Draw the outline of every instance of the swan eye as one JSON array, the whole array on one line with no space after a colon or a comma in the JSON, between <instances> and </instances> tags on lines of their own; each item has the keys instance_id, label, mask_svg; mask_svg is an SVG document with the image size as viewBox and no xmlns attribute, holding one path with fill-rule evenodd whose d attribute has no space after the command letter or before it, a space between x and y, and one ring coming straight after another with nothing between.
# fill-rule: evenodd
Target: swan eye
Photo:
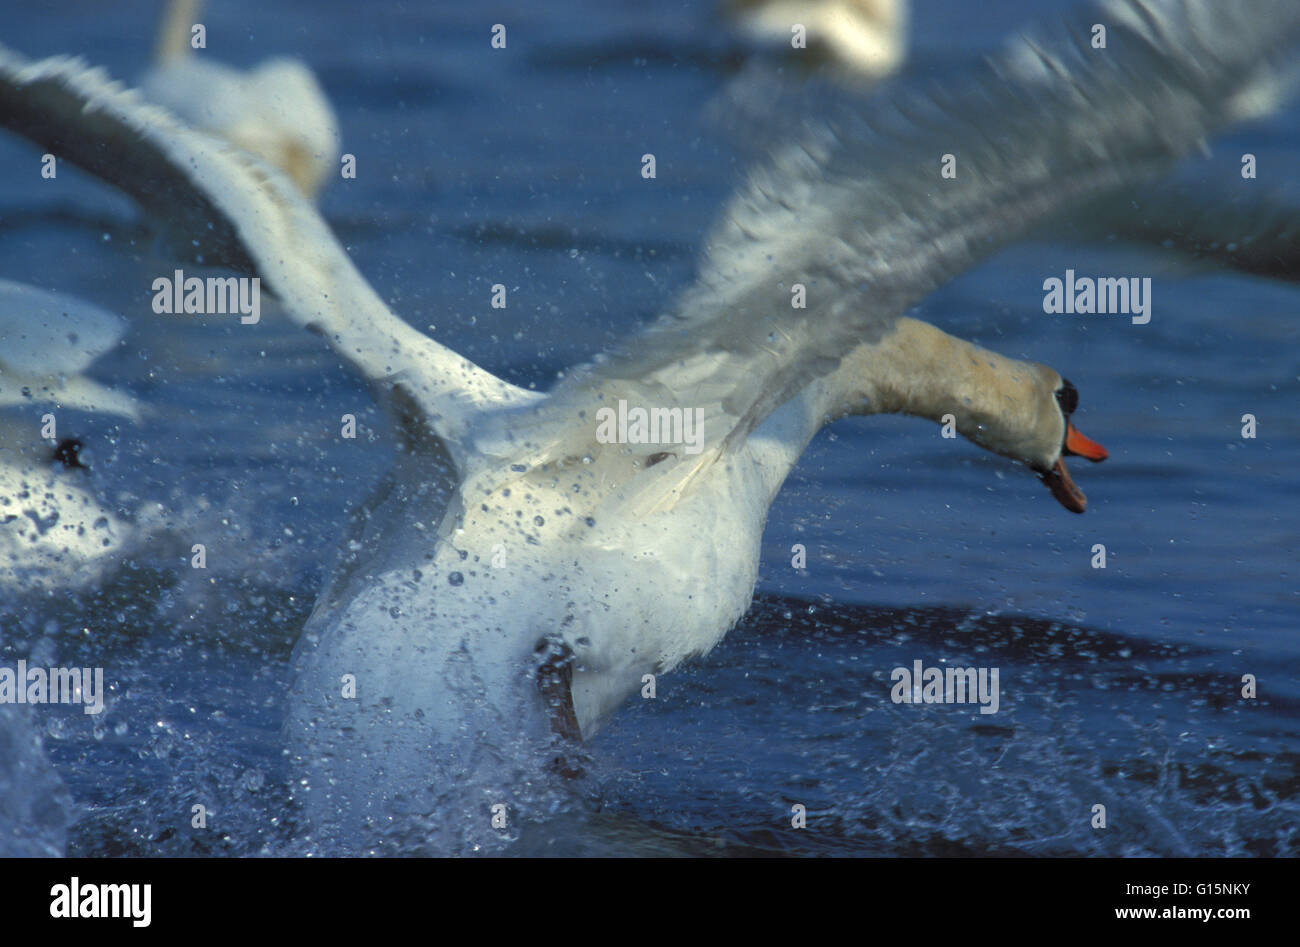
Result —
<instances>
[{"instance_id":1,"label":"swan eye","mask_svg":"<svg viewBox=\"0 0 1300 947\"><path fill-rule=\"evenodd\" d=\"M1067 379L1063 379L1061 387L1054 393L1062 412L1067 416L1071 415L1077 408L1079 397L1076 387Z\"/></svg>"}]
</instances>

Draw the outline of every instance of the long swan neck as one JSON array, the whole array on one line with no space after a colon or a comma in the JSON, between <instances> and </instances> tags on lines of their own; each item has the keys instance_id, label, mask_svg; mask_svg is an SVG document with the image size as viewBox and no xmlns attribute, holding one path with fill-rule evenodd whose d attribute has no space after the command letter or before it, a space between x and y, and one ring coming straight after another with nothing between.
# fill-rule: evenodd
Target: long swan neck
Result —
<instances>
[{"instance_id":1,"label":"long swan neck","mask_svg":"<svg viewBox=\"0 0 1300 947\"><path fill-rule=\"evenodd\" d=\"M167 0L155 51L156 65L164 65L178 61L189 55L191 30L200 10L200 0Z\"/></svg>"},{"instance_id":2,"label":"long swan neck","mask_svg":"<svg viewBox=\"0 0 1300 947\"><path fill-rule=\"evenodd\" d=\"M820 384L818 409L823 423L851 414L897 413L920 416L942 424L951 420L957 432L995 453L1029 462L1050 462L1063 434L1064 423L1051 395L1060 382L1058 374L1046 366L1010 359L947 334L929 324L904 317L879 342L861 345L844 358L838 369Z\"/></svg>"},{"instance_id":3,"label":"long swan neck","mask_svg":"<svg viewBox=\"0 0 1300 947\"><path fill-rule=\"evenodd\" d=\"M813 437L823 425L851 414L902 413L926 418L942 424L951 416L955 431L994 452L1046 470L1058 459L1064 435L1064 418L1053 396L1062 379L1047 366L1010 359L951 336L923 322L902 317L880 340L861 344L843 358L835 372L810 384L800 395L780 407L755 432L750 441L769 504Z\"/></svg>"}]
</instances>

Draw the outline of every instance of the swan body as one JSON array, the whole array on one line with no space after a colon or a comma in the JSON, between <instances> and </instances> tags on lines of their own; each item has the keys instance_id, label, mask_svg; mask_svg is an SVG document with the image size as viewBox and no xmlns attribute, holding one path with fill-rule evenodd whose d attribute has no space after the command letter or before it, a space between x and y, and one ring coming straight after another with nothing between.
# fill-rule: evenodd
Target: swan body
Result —
<instances>
[{"instance_id":1,"label":"swan body","mask_svg":"<svg viewBox=\"0 0 1300 947\"><path fill-rule=\"evenodd\" d=\"M304 194L315 197L330 174L337 172L340 153L340 137L335 113L311 70L299 60L282 57L270 59L249 70L239 70L215 61L190 55L189 29L198 13L198 0L171 0L162 31L157 65L141 79L140 89L148 99L166 108L191 125L217 135L284 170Z\"/></svg>"},{"instance_id":2,"label":"swan body","mask_svg":"<svg viewBox=\"0 0 1300 947\"><path fill-rule=\"evenodd\" d=\"M809 47L821 47L841 66L870 78L882 78L896 72L905 58L907 0L728 0L725 10L741 31L757 41L790 44L795 24L804 26Z\"/></svg>"},{"instance_id":3,"label":"swan body","mask_svg":"<svg viewBox=\"0 0 1300 947\"><path fill-rule=\"evenodd\" d=\"M1055 212L1157 175L1214 131L1257 108L1259 90L1279 86L1300 38L1300 11L1280 0L1234 5L1110 0L976 72L958 92L906 93L856 124L815 125L751 173L712 235L698 279L674 308L618 352L572 372L545 396L510 386L390 313L307 201L273 168L151 107L98 72L63 58L31 63L0 47L0 117L9 128L120 186L157 215L190 223L202 253L259 271L293 320L319 334L372 383L390 412L401 449L395 469L355 518L333 574L299 640L286 724L296 789L322 850L479 851L511 835L490 821L505 806L512 827L569 803L562 778L584 768L575 742L590 736L643 681L713 647L745 611L752 595L767 507L811 437L829 418L898 411L949 423L974 443L1029 466L1069 510L1085 508L1062 459L1072 452L1099 461L1106 453L1072 427L1078 393L1052 369L982 350L902 314L932 289ZM672 443L607 443L596 434L598 411L620 403L697 416L704 432L698 453ZM1088 24L1107 16L1116 53L1098 57L1087 45ZM964 173L944 183L924 163L946 152L961 154ZM805 308L791 307L790 285L809 289ZM129 173L113 153L131 154Z\"/></svg>"},{"instance_id":4,"label":"swan body","mask_svg":"<svg viewBox=\"0 0 1300 947\"><path fill-rule=\"evenodd\" d=\"M939 418L956 411L961 432L1046 472L1059 466L1069 423L1055 399L1063 381L1051 368L1013 361L953 338L922 322L903 318L876 343L857 348L838 370L774 412L744 441L700 460L614 449L538 466L480 493L472 477L428 505L412 501L429 472L418 464L398 469L404 484L392 506L363 513L385 544L382 553L350 578L351 588L323 596L299 644L289 722L292 749L306 772L303 795L325 837L365 838L400 813L464 813L452 823L466 832L447 838L445 825L424 825L447 848L459 850L491 844L492 833L473 805L520 798L520 786L536 787L553 754L552 735L588 739L650 676L663 674L713 648L749 607L758 570L762 532L770 504L808 442L826 420L850 413L906 412ZM543 664L560 660L572 707L548 706ZM501 421L525 444L543 405L517 409ZM701 469L664 502L661 480L680 483L683 465ZM345 696L339 685L349 673L357 675L356 696ZM384 770L383 789L368 777L380 759ZM574 733L566 733L563 716L571 710Z\"/></svg>"},{"instance_id":5,"label":"swan body","mask_svg":"<svg viewBox=\"0 0 1300 947\"><path fill-rule=\"evenodd\" d=\"M119 559L134 528L103 503L89 487L73 453L64 452L62 463L56 455L56 443L41 437L47 417L58 425L60 408L86 410L138 420L140 408L131 396L100 384L82 374L95 360L119 342L125 323L115 315L71 297L0 279L0 592L85 586L98 580L104 568Z\"/></svg>"},{"instance_id":6,"label":"swan body","mask_svg":"<svg viewBox=\"0 0 1300 947\"><path fill-rule=\"evenodd\" d=\"M26 591L89 587L99 581L105 571L119 560L133 532L133 526L116 515L99 497L74 480L75 473L36 463L16 463L11 460L0 460L0 590L10 595Z\"/></svg>"},{"instance_id":7,"label":"swan body","mask_svg":"<svg viewBox=\"0 0 1300 947\"><path fill-rule=\"evenodd\" d=\"M154 68L143 80L141 88L149 99L169 109L196 127L207 129L285 170L304 194L315 197L331 173L337 172L340 148L339 135L332 108L311 71L297 59L273 58L245 72L218 63L195 58Z\"/></svg>"}]
</instances>

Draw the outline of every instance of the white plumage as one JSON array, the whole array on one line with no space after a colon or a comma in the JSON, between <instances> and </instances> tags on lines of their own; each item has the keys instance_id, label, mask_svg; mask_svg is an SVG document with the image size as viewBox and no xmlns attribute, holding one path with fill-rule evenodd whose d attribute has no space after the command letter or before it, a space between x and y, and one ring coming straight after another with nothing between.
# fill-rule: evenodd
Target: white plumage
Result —
<instances>
[{"instance_id":1,"label":"white plumage","mask_svg":"<svg viewBox=\"0 0 1300 947\"><path fill-rule=\"evenodd\" d=\"M120 517L93 491L84 471L62 467L54 458L55 442L42 437L48 419L52 419L57 433L64 408L103 413L137 421L140 407L129 394L102 385L84 374L94 361L118 343L126 326L119 317L79 299L0 279L0 595L37 589L83 587L98 581L106 567L115 565L135 527Z\"/></svg>"},{"instance_id":2,"label":"white plumage","mask_svg":"<svg viewBox=\"0 0 1300 947\"><path fill-rule=\"evenodd\" d=\"M289 174L303 194L315 197L329 175L339 173L340 137L335 113L312 71L298 59L276 57L248 70L238 70L206 56L192 55L189 33L199 13L199 0L170 0L159 44L159 63L141 79L140 88L146 97L173 112L190 125L211 132L256 155Z\"/></svg>"},{"instance_id":3,"label":"white plumage","mask_svg":"<svg viewBox=\"0 0 1300 947\"><path fill-rule=\"evenodd\" d=\"M548 396L524 391L497 378L395 317L361 275L313 208L280 175L219 140L185 127L78 62L56 59L32 64L0 49L0 114L13 129L119 185L159 214L194 213L207 225L194 237L207 257L252 262L296 322L319 333L377 387L406 446L396 469L357 519L334 574L301 636L287 726L301 795L319 838L378 844L389 825L415 819L435 845L457 850L491 842L485 820L465 816L503 798L527 812L544 812L559 790L543 776L566 712L587 737L642 681L712 647L745 611L752 595L767 507L808 441L829 417L885 411L954 417L960 431L981 445L1059 479L1069 422L1057 399L1063 383L1053 370L986 352L901 315L934 287L1061 208L1155 174L1238 113L1241 94L1277 80L1300 37L1300 9L1272 0L1230 5L1114 0L995 62L951 92L905 90L873 112L813 127L754 172L711 237L701 278L677 306L612 356L572 373ZM595 414L618 401L702 413L707 437L698 455L660 443L601 443ZM1085 24L1114 13L1113 54L1093 56ZM958 179L940 180L937 161L947 151L962 156ZM808 285L807 308L789 305L794 282ZM1083 501L1058 483L1052 491L1068 505ZM1044 66L1024 80L1025 58ZM157 181L167 181L169 201L155 195ZM130 174L113 155L130 154Z\"/></svg>"}]
</instances>

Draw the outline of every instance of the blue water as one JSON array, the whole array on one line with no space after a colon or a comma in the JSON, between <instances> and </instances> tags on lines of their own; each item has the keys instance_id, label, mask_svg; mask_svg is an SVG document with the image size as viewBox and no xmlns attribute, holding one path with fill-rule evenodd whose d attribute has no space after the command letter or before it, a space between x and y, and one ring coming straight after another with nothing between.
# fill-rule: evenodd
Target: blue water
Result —
<instances>
[{"instance_id":1,"label":"blue water","mask_svg":"<svg viewBox=\"0 0 1300 947\"><path fill-rule=\"evenodd\" d=\"M589 746L597 789L590 811L524 832L519 852L871 854L1296 854L1300 849L1300 638L1296 633L1297 476L1299 455L1297 289L1112 241L1083 245L1064 227L1004 252L925 301L916 315L1004 354L1054 365L1081 390L1080 428L1110 449L1107 464L1073 468L1091 504L1082 518L1065 513L1028 472L968 445L938 441L934 425L906 418L846 419L819 435L771 511L755 609L711 656L659 681L657 700L633 700ZM126 510L161 502L170 526L95 592L0 602L4 656L104 666L112 689L104 715L41 707L25 717L70 797L67 833L53 832L68 854L303 854L313 850L289 798L279 736L290 649L329 567L336 538L391 458L391 438L366 389L315 339L270 312L256 329L152 315L149 283L172 264L124 198L69 170L43 183L32 148L0 136L0 275L67 290L130 317L128 343L96 366L98 377L123 384L154 408L141 426L78 415L73 419L95 462L89 480ZM662 310L689 281L702 235L742 171L739 146L709 116L734 75L734 46L707 3L532 2L443 4L214 0L206 17L210 55L239 66L290 53L311 63L336 107L359 177L329 184L321 206L356 262L396 312L492 371L538 389ZM128 80L147 67L158 2L28 4L7 14L5 42L31 56L74 52ZM938 74L1060 3L917 1L913 15L913 68ZM888 671L915 661L1000 667L1001 712L891 703ZM1042 281L1065 272L1152 277L1153 321L1042 314ZM1243 150L1261 154L1261 184L1300 179L1295 108L1214 143L1213 156L1182 169L1194 179L1232 169ZM341 413L356 413L363 436L351 443L334 437ZM491 23L508 24L509 52L493 53L486 41ZM209 545L207 573L187 568L191 542ZM490 286L510 287L509 309L490 309ZM190 829L191 805L209 807L209 829ZM658 179L640 179L642 153L657 154ZM1259 677L1258 700L1238 695L1246 673ZM808 829L789 828L793 804L807 806ZM1239 436L1244 413L1258 417L1257 439ZM1108 828L1089 826L1094 804L1107 806ZM1106 544L1107 568L1090 567L1094 543ZM807 547L806 569L790 567L793 544Z\"/></svg>"}]
</instances>

